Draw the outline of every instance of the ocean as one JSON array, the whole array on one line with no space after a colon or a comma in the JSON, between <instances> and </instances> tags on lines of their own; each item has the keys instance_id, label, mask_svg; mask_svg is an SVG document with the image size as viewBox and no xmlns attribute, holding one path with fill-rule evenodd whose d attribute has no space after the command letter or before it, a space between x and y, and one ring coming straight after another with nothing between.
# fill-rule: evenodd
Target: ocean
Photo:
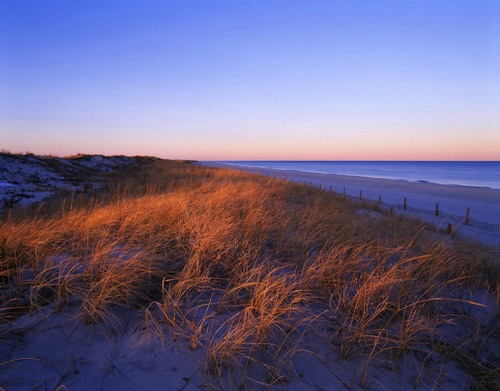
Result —
<instances>
[{"instance_id":1,"label":"ocean","mask_svg":"<svg viewBox=\"0 0 500 391\"><path fill-rule=\"evenodd\" d=\"M456 185L500 189L500 161L369 161L224 161L222 163L240 166L267 168L281 170L289 170L327 174L334 174L376 178L404 180L414 182L424 182L449 185Z\"/></svg>"}]
</instances>

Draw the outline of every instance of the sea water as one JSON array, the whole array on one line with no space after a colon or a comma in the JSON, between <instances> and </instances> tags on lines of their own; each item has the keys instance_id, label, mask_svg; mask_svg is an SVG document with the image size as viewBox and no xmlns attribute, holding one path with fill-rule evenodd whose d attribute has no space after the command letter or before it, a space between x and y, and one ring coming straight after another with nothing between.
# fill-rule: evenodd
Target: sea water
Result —
<instances>
[{"instance_id":1,"label":"sea water","mask_svg":"<svg viewBox=\"0 0 500 391\"><path fill-rule=\"evenodd\" d=\"M225 161L220 163L242 166L274 169L281 170L289 170L327 174L333 174L376 178L404 180L414 182L424 182L449 185L456 185L500 189L500 161L368 161Z\"/></svg>"}]
</instances>

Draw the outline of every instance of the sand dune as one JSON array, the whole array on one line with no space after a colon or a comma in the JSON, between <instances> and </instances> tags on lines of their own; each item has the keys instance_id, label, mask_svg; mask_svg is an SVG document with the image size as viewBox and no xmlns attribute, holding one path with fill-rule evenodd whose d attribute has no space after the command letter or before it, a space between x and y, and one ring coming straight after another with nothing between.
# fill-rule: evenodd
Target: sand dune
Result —
<instances>
[{"instance_id":1,"label":"sand dune","mask_svg":"<svg viewBox=\"0 0 500 391\"><path fill-rule=\"evenodd\" d=\"M330 186L334 192L341 193L345 191L347 195L358 197L361 190L363 198L375 200L380 196L383 202L396 205L403 205L405 197L409 207L434 210L437 202L439 210L445 213L465 217L467 208L469 208L471 218L493 224L500 224L500 191L496 189L404 181L398 180L315 173L237 166L211 162L203 162L200 164L216 167L223 167L283 178L295 182L303 182L329 190ZM500 245L500 232L493 232L486 230L479 230L475 227L466 227L463 223L460 227L461 232L485 242L496 245ZM438 224L448 224L448 220L425 215L421 215L420 217ZM457 226L456 220L453 226Z\"/></svg>"}]
</instances>

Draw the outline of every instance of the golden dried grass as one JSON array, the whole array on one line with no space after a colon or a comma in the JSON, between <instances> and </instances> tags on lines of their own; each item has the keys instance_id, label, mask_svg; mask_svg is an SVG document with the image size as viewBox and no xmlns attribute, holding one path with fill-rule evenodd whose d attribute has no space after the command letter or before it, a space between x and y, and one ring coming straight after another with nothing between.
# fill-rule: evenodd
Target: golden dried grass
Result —
<instances>
[{"instance_id":1,"label":"golden dried grass","mask_svg":"<svg viewBox=\"0 0 500 391\"><path fill-rule=\"evenodd\" d=\"M29 311L56 302L60 311L73 300L79 304L84 323L113 323L115 307L144 308L146 325L160 338L164 338L165 326L177 337L185 339L191 349L206 349L206 369L220 382L225 372L238 371L245 375L250 365L259 366L270 384L287 381L291 370L292 357L302 344L301 337L308 333L320 334L346 359L362 353L369 363L383 355L396 359L414 351L441 351L454 343L445 334L449 324L467 324L480 306L469 293L486 286L494 308L482 319L474 318L484 329L484 339L499 317L498 293L497 254L480 246L468 247L448 242L423 226L390 214L382 214L378 220L368 220L355 212L358 206L337 195L304 186L236 171L212 169L179 162L160 161L136 167L133 171L109 179L109 191L98 198L66 199L58 208L40 209L35 216L13 215L0 224L0 278L3 284L0 313L5 322L23 311ZM487 385L496 384L489 364L481 363L484 372L489 374Z\"/></svg>"}]
</instances>

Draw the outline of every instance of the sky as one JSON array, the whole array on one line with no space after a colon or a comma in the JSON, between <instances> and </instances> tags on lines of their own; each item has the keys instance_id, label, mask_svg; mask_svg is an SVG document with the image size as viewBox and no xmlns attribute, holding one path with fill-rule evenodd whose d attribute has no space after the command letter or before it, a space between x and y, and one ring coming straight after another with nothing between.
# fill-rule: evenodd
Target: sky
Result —
<instances>
[{"instance_id":1,"label":"sky","mask_svg":"<svg viewBox=\"0 0 500 391\"><path fill-rule=\"evenodd\" d=\"M0 150L64 156L78 153L148 155L174 159L213 160L500 160L500 1L424 0L413 1L309 0L213 0L143 1L49 0L45 1L1 0L0 5Z\"/></svg>"}]
</instances>

